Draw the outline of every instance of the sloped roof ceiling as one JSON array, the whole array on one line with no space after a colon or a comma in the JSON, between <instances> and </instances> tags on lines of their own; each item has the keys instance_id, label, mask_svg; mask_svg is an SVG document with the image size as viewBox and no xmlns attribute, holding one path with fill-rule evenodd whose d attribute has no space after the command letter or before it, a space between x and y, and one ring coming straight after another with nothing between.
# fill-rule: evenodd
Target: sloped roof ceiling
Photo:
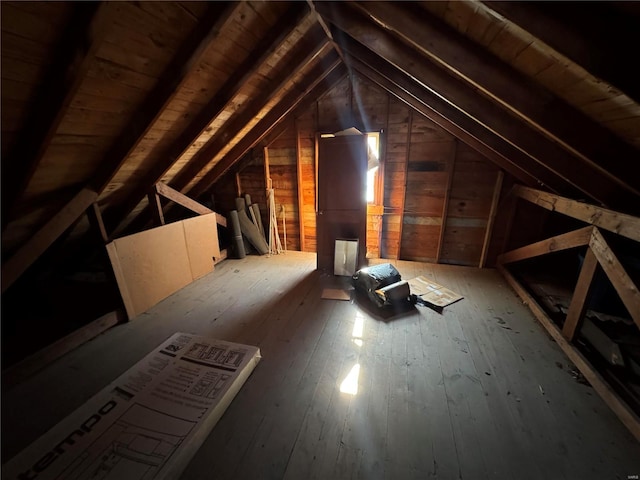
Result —
<instances>
[{"instance_id":1,"label":"sloped roof ceiling","mask_svg":"<svg viewBox=\"0 0 640 480\"><path fill-rule=\"evenodd\" d=\"M503 2L442 1L415 3L381 2L157 2L52 3L2 2L2 220L3 274L22 269L72 226L82 231L85 211L97 204L103 213L107 231L112 235L144 218L147 191L160 180L194 198L202 194L235 163L283 124L282 120L305 109L351 71L356 71L429 117L526 184L631 213L639 212L640 81L631 64L640 26L637 5L622 3Z\"/></svg>"}]
</instances>

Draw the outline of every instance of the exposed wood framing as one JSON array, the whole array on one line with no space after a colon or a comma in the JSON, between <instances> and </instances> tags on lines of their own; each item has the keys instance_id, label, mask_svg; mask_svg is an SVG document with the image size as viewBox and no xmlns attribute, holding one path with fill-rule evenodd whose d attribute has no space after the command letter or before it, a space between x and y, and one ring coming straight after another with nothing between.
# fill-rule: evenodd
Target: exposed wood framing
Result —
<instances>
[{"instance_id":1,"label":"exposed wood framing","mask_svg":"<svg viewBox=\"0 0 640 480\"><path fill-rule=\"evenodd\" d=\"M513 191L515 195L548 210L558 212L615 233L631 239L640 242L640 218L573 200L549 193L515 184Z\"/></svg>"},{"instance_id":2,"label":"exposed wood framing","mask_svg":"<svg viewBox=\"0 0 640 480\"><path fill-rule=\"evenodd\" d=\"M294 29L300 15L305 15L305 6L292 9L265 35L265 41L252 51L242 63L226 81L208 103L171 144L168 148L156 157L151 169L139 183L139 188L126 197L119 206L110 210L107 221L115 229L136 206L144 196L139 192L147 190L162 179L171 167L220 113L225 110L240 89L255 73L258 68L279 47L282 42Z\"/></svg>"},{"instance_id":3,"label":"exposed wood framing","mask_svg":"<svg viewBox=\"0 0 640 480\"><path fill-rule=\"evenodd\" d=\"M584 356L564 337L561 331L538 303L504 266L498 264L498 269L516 292L529 307L534 315L545 328L593 387L601 397L636 438L640 442L640 417L622 400Z\"/></svg>"},{"instance_id":4,"label":"exposed wood framing","mask_svg":"<svg viewBox=\"0 0 640 480\"><path fill-rule=\"evenodd\" d=\"M320 8L322 4L316 4L318 11L347 34L405 73L411 76L425 88L433 90L453 104L468 116L486 128L497 133L505 140L521 151L527 153L533 160L569 185L582 191L585 195L607 205L618 206L626 205L638 197L628 192L593 168L587 168L581 160L525 123L518 120L487 98L479 95L475 89L464 82L454 78L423 56L413 51L407 51L402 42L364 19L351 14L338 4ZM349 40L342 36L340 40L342 46ZM581 175L575 176L576 169L580 169Z\"/></svg>"},{"instance_id":5,"label":"exposed wood framing","mask_svg":"<svg viewBox=\"0 0 640 480\"><path fill-rule=\"evenodd\" d=\"M546 254L589 244L594 227L589 226L583 228L549 238L499 255L498 260L498 264L506 264L527 259Z\"/></svg>"},{"instance_id":6,"label":"exposed wood framing","mask_svg":"<svg viewBox=\"0 0 640 480\"><path fill-rule=\"evenodd\" d=\"M103 221L101 211L98 203L95 201L87 211L88 218L92 228L96 231L100 238L106 245L110 240Z\"/></svg>"},{"instance_id":7,"label":"exposed wood framing","mask_svg":"<svg viewBox=\"0 0 640 480\"><path fill-rule=\"evenodd\" d=\"M410 155L413 124L413 110L409 109L408 125L407 140L406 138L405 149L404 174L404 182L402 194L402 202L399 210L400 216L398 250L395 258L400 260L402 252L402 242L404 218L406 199L406 195L408 184Z\"/></svg>"},{"instance_id":8,"label":"exposed wood framing","mask_svg":"<svg viewBox=\"0 0 640 480\"><path fill-rule=\"evenodd\" d=\"M566 317L561 331L568 341L573 341L577 332L578 332L586 310L587 302L592 285L592 281L598 265L597 259L592 249L588 248L585 257Z\"/></svg>"},{"instance_id":9,"label":"exposed wood framing","mask_svg":"<svg viewBox=\"0 0 640 480\"><path fill-rule=\"evenodd\" d=\"M602 7L608 3L593 2L584 9L579 16L573 15L566 17L567 6L564 7L565 20L558 16L558 6L518 2L517 5L510 2L486 1L479 4L479 8L487 10L490 15L500 15L506 17L511 23L524 29L529 32L559 53L569 58L596 76L612 84L633 97L636 101L640 101L640 77L636 71L630 71L620 60L619 52L624 52L628 45L638 44L638 32L630 18L625 18L623 12L615 12L610 9L602 12ZM606 21L601 17L600 12L606 15Z\"/></svg>"},{"instance_id":10,"label":"exposed wood framing","mask_svg":"<svg viewBox=\"0 0 640 480\"><path fill-rule=\"evenodd\" d=\"M2 265L2 292L6 291L27 269L39 256L47 250L52 243L78 220L98 197L98 193L85 187L76 195L34 235L30 237L28 241L17 250L15 254Z\"/></svg>"},{"instance_id":11,"label":"exposed wood framing","mask_svg":"<svg viewBox=\"0 0 640 480\"><path fill-rule=\"evenodd\" d=\"M57 130L94 57L95 53L102 42L109 19L107 2L78 2L73 4L73 12L53 55L51 66L35 95L32 109L7 159L3 160L2 185L2 228L9 223L15 211L15 203L24 192Z\"/></svg>"},{"instance_id":12,"label":"exposed wood framing","mask_svg":"<svg viewBox=\"0 0 640 480\"><path fill-rule=\"evenodd\" d=\"M212 213L216 213L216 223L224 227L227 227L227 221L224 216L210 209L204 205L181 193L173 189L167 185L159 181L155 186L155 190L157 194L180 205L189 210L200 215L204 215Z\"/></svg>"},{"instance_id":13,"label":"exposed wood framing","mask_svg":"<svg viewBox=\"0 0 640 480\"><path fill-rule=\"evenodd\" d=\"M233 164L236 160L242 156L254 146L291 112L300 104L304 104L305 98L314 98L322 92L328 90L345 76L344 68L338 68L341 64L338 58L331 55L325 59L321 65L312 69L308 78L312 79L310 84L303 91L295 90L290 91L266 116L262 118L240 142L219 162L210 170L202 178L192 189L191 196L197 197L209 189Z\"/></svg>"},{"instance_id":14,"label":"exposed wood framing","mask_svg":"<svg viewBox=\"0 0 640 480\"><path fill-rule=\"evenodd\" d=\"M3 266L3 278L6 267L8 277L3 282L3 291L19 277L57 238L80 218L109 183L129 154L175 94L177 88L185 79L187 74L195 65L206 48L218 34L221 27L238 5L212 4L204 17L178 52L153 89L146 97L142 107L137 111L133 118L122 130L119 136L105 155L98 171L94 174L89 186L85 187L46 224L10 259Z\"/></svg>"},{"instance_id":15,"label":"exposed wood framing","mask_svg":"<svg viewBox=\"0 0 640 480\"><path fill-rule=\"evenodd\" d=\"M305 252L305 240L304 217L303 182L303 177L301 159L301 155L300 134L298 121L294 118L296 141L296 154L297 188L298 211L299 229L300 250Z\"/></svg>"},{"instance_id":16,"label":"exposed wood framing","mask_svg":"<svg viewBox=\"0 0 640 480\"><path fill-rule=\"evenodd\" d=\"M489 247L495 219L496 216L498 203L502 187L503 177L504 175L502 171L498 171L495 185L493 193L491 205L485 233L481 255L479 263L479 268L483 268L485 266L487 254Z\"/></svg>"},{"instance_id":17,"label":"exposed wood framing","mask_svg":"<svg viewBox=\"0 0 640 480\"><path fill-rule=\"evenodd\" d=\"M595 256L622 300L629 313L640 329L640 293L637 287L629 276L620 262L600 232L597 228L593 228L591 239L589 245Z\"/></svg>"},{"instance_id":18,"label":"exposed wood framing","mask_svg":"<svg viewBox=\"0 0 640 480\"><path fill-rule=\"evenodd\" d=\"M445 189L445 193L442 212L442 219L441 226L437 248L435 262L439 263L440 261L446 228L446 222L448 215L448 211L450 196L453 180L457 150L457 140L453 141L452 151L447 166L447 183Z\"/></svg>"},{"instance_id":19,"label":"exposed wood framing","mask_svg":"<svg viewBox=\"0 0 640 480\"><path fill-rule=\"evenodd\" d=\"M153 220L156 226L161 225L165 225L165 220L162 206L161 202L160 197L156 191L148 192L147 198L148 197L149 208L151 212Z\"/></svg>"},{"instance_id":20,"label":"exposed wood framing","mask_svg":"<svg viewBox=\"0 0 640 480\"><path fill-rule=\"evenodd\" d=\"M424 10L396 2L365 2L356 5L372 18L448 70L484 92L523 120L576 154L598 170L600 174L618 182L621 186L637 194L640 187L640 177L631 178L624 174L628 162L637 155L636 150L579 111L555 97L542 87L530 81L523 75L474 42L468 39Z\"/></svg>"},{"instance_id":21,"label":"exposed wood framing","mask_svg":"<svg viewBox=\"0 0 640 480\"><path fill-rule=\"evenodd\" d=\"M377 57L357 43L353 42L347 45L350 61L357 71L441 127L493 161L500 167L525 184L533 186L542 182L556 192L567 188L566 184L553 175L546 169L534 161L529 156L460 111L434 93L417 84L409 77L384 60Z\"/></svg>"}]
</instances>

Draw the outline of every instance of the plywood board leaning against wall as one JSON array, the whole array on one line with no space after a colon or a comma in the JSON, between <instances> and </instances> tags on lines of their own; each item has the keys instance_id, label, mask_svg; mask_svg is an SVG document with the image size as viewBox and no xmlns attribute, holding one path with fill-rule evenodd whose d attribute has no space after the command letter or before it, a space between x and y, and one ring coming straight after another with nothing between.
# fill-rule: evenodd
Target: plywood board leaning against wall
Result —
<instances>
[{"instance_id":1,"label":"plywood board leaning against wall","mask_svg":"<svg viewBox=\"0 0 640 480\"><path fill-rule=\"evenodd\" d=\"M173 223L117 239L106 246L118 285L129 319L133 318L147 310L171 294L213 270L214 266L213 257L220 257L218 242L215 214L209 214Z\"/></svg>"}]
</instances>

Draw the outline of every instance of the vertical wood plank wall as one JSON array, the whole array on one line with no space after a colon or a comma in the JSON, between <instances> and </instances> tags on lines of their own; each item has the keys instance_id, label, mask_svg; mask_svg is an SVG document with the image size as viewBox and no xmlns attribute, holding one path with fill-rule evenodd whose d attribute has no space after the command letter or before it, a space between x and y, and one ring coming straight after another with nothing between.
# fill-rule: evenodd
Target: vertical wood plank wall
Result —
<instances>
[{"instance_id":1,"label":"vertical wood plank wall","mask_svg":"<svg viewBox=\"0 0 640 480\"><path fill-rule=\"evenodd\" d=\"M267 146L280 228L282 227L280 205L286 208L287 249L300 250L300 214L304 233L304 251L316 251L315 194L316 190L315 139L317 132L333 132L354 126L362 131L383 131L381 140L384 181L383 194L379 205L371 207L368 217L367 252L370 257L390 258L478 266L481 257L498 170L494 164L435 124L374 85L359 76L354 76L340 83L294 120L289 118L284 132ZM266 220L265 182L262 155L256 155L253 161L241 169L239 176L243 193L250 193L253 201L259 202ZM500 204L494 227L496 232L488 248L487 265L492 266L503 247L504 224L509 217L500 211ZM215 195L228 195L229 188L222 186L234 179L226 175L213 189ZM504 182L502 198L514 180L507 175ZM302 201L302 213L299 202L299 189Z\"/></svg>"}]
</instances>

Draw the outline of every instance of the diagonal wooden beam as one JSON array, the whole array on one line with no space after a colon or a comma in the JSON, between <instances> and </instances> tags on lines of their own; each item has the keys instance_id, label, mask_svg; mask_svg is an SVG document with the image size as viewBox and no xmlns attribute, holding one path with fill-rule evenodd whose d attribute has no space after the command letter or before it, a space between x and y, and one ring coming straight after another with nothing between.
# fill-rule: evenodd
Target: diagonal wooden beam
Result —
<instances>
[{"instance_id":1,"label":"diagonal wooden beam","mask_svg":"<svg viewBox=\"0 0 640 480\"><path fill-rule=\"evenodd\" d=\"M280 71L275 79L238 115L228 122L189 162L174 178L170 183L173 188L180 191L187 186L192 179L198 175L221 150L227 146L229 141L238 135L274 97L290 84L299 71L303 71L318 58L325 48L326 42L318 41L320 37L319 32L313 30L309 36L310 44L301 42L300 47L294 56L288 63L288 68Z\"/></svg>"},{"instance_id":2,"label":"diagonal wooden beam","mask_svg":"<svg viewBox=\"0 0 640 480\"><path fill-rule=\"evenodd\" d=\"M297 107L304 105L302 108L308 107L321 95L344 78L346 73L344 68L338 68L343 63L331 52L318 66L311 70L307 76L311 81L304 90L300 91L293 89L259 122L252 129L227 155L202 177L200 181L190 190L192 196L197 197L205 192L240 158L263 138L290 113Z\"/></svg>"},{"instance_id":3,"label":"diagonal wooden beam","mask_svg":"<svg viewBox=\"0 0 640 480\"><path fill-rule=\"evenodd\" d=\"M540 183L556 191L565 191L570 187L564 182L553 175L528 156L472 119L432 92L423 88L390 64L355 42L350 42L346 48L353 56L349 55L348 59L360 73L461 140L522 182L528 185L536 185Z\"/></svg>"},{"instance_id":4,"label":"diagonal wooden beam","mask_svg":"<svg viewBox=\"0 0 640 480\"><path fill-rule=\"evenodd\" d=\"M396 2L358 2L355 7L387 30L443 67L448 71L475 87L542 133L557 142L621 186L636 194L640 194L640 176L628 176L628 164L639 155L637 150L594 121L541 86L531 82L529 78L423 9L411 4Z\"/></svg>"},{"instance_id":5,"label":"diagonal wooden beam","mask_svg":"<svg viewBox=\"0 0 640 480\"><path fill-rule=\"evenodd\" d=\"M635 323L640 329L640 292L634 282L629 276L615 254L611 249L598 228L594 228L591 236L590 247L601 266L614 287Z\"/></svg>"},{"instance_id":6,"label":"diagonal wooden beam","mask_svg":"<svg viewBox=\"0 0 640 480\"><path fill-rule=\"evenodd\" d=\"M216 220L218 224L225 227L228 225L225 217L215 212L204 205L181 193L173 189L167 185L161 182L160 182L155 185L155 190L157 194L182 206L200 215L203 215L212 213L216 213Z\"/></svg>"},{"instance_id":7,"label":"diagonal wooden beam","mask_svg":"<svg viewBox=\"0 0 640 480\"><path fill-rule=\"evenodd\" d=\"M551 211L555 211L636 241L640 242L640 218L611 210L588 204L520 185L515 185L513 189L514 195Z\"/></svg>"},{"instance_id":8,"label":"diagonal wooden beam","mask_svg":"<svg viewBox=\"0 0 640 480\"><path fill-rule=\"evenodd\" d=\"M528 155L568 183L579 189L586 195L603 204L612 206L621 205L637 200L637 196L624 191L615 183L602 176L599 172L585 165L576 157L549 139L504 110L464 82L451 76L424 56L407 48L402 42L369 21L357 15L342 15L320 3L315 6L323 16L347 34L353 35L356 40L420 83L423 87L442 97L462 112L471 117ZM574 174L579 170L581 175ZM335 33L334 38L340 40Z\"/></svg>"},{"instance_id":9,"label":"diagonal wooden beam","mask_svg":"<svg viewBox=\"0 0 640 480\"><path fill-rule=\"evenodd\" d=\"M276 136L287 128L285 120L288 115L297 116L309 108L314 102L338 83L344 79L347 74L346 69L334 53L329 55L335 60L325 69L312 73L309 77L314 79L311 85L302 92L297 100L286 97L260 122L243 138L243 142L237 145L227 153L220 163L229 167L216 169L217 165L208 172L189 192L192 197L198 197L203 194L237 162L241 162L244 155L267 136ZM126 226L128 231L136 231L142 228L145 224L147 217L146 211L142 212ZM289 96L294 95L290 91Z\"/></svg>"},{"instance_id":10,"label":"diagonal wooden beam","mask_svg":"<svg viewBox=\"0 0 640 480\"><path fill-rule=\"evenodd\" d=\"M219 35L221 27L230 18L238 4L211 3L203 17L180 48L173 59L130 122L126 126L103 158L99 168L88 185L84 188L59 212L6 262L6 268L10 275L3 279L3 291L7 288L63 233L78 220L91 205L117 172L127 157L172 98L190 70L197 64L202 54L213 40ZM5 263L2 268L4 278Z\"/></svg>"},{"instance_id":11,"label":"diagonal wooden beam","mask_svg":"<svg viewBox=\"0 0 640 480\"><path fill-rule=\"evenodd\" d=\"M38 257L48 249L50 245L74 224L97 199L98 195L95 191L84 188L66 204L62 210L48 221L37 233L30 237L24 245L9 259L2 266L2 294L16 281Z\"/></svg>"},{"instance_id":12,"label":"diagonal wooden beam","mask_svg":"<svg viewBox=\"0 0 640 480\"><path fill-rule=\"evenodd\" d=\"M52 55L51 65L34 96L33 107L11 150L2 162L2 224L4 228L15 215L16 202L20 199L44 155L62 120L71 101L85 76L97 50L101 43L108 24L107 3L93 2L74 2L72 14Z\"/></svg>"},{"instance_id":13,"label":"diagonal wooden beam","mask_svg":"<svg viewBox=\"0 0 640 480\"><path fill-rule=\"evenodd\" d=\"M637 16L625 14L625 2L587 2L580 9L579 15L576 15L575 5L567 2L509 2L485 1L477 4L492 15L504 16L511 24L516 25L530 33L595 76L610 83L640 103L640 76L636 70L630 70L626 64L626 55L629 45L640 45ZM634 2L629 2L631 8L635 7Z\"/></svg>"},{"instance_id":14,"label":"diagonal wooden beam","mask_svg":"<svg viewBox=\"0 0 640 480\"><path fill-rule=\"evenodd\" d=\"M562 329L562 333L569 341L573 341L580 328L587 306L589 295L593 282L592 283L598 264L598 262L591 248L588 248L580 272L579 276L567 313Z\"/></svg>"},{"instance_id":15,"label":"diagonal wooden beam","mask_svg":"<svg viewBox=\"0 0 640 480\"><path fill-rule=\"evenodd\" d=\"M546 239L499 255L497 263L506 264L547 254L589 244L594 227L590 226Z\"/></svg>"},{"instance_id":16,"label":"diagonal wooden beam","mask_svg":"<svg viewBox=\"0 0 640 480\"><path fill-rule=\"evenodd\" d=\"M217 117L227 108L235 96L245 83L254 75L257 70L279 47L308 13L304 4L295 3L267 33L260 43L247 57L225 82L207 104L172 143L167 149L157 154L151 168L139 182L139 187L120 202L120 205L110 208L109 212L105 215L107 223L115 230L138 204L143 197L143 192L147 190L160 181L173 165L212 122Z\"/></svg>"}]
</instances>

